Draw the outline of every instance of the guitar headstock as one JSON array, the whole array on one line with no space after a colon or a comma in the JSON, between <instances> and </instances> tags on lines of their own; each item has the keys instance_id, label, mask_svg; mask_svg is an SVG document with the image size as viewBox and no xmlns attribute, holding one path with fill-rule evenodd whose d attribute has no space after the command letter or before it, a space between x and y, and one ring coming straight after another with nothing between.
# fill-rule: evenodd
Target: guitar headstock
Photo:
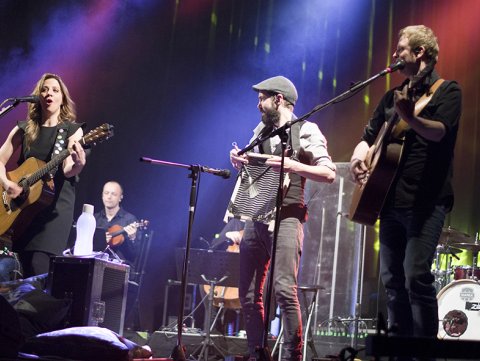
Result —
<instances>
[{"instance_id":1,"label":"guitar headstock","mask_svg":"<svg viewBox=\"0 0 480 361\"><path fill-rule=\"evenodd\" d=\"M114 126L107 123L105 123L90 131L82 138L83 144L81 144L85 147L94 145L110 138L114 135L113 130Z\"/></svg>"}]
</instances>

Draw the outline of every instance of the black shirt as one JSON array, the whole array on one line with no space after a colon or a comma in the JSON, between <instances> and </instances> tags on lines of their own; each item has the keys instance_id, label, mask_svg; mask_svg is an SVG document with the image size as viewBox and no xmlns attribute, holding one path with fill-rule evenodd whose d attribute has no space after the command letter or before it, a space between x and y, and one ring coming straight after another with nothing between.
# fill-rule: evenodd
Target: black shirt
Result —
<instances>
[{"instance_id":1,"label":"black shirt","mask_svg":"<svg viewBox=\"0 0 480 361\"><path fill-rule=\"evenodd\" d=\"M446 128L446 133L442 140L437 142L427 140L410 128L406 132L402 155L396 175L388 194L385 206L403 208L425 208L437 205L443 205L450 209L453 205L453 188L451 183L453 171L453 156L461 112L462 95L459 85L454 81L444 81L435 93L430 101L420 113L419 116L428 119L442 122ZM366 141L369 145L373 144L379 131L384 123L389 120L394 111L394 88L385 94L376 109L365 129L362 139ZM424 81L419 92L424 94L439 77L434 70ZM408 79L396 89L401 90Z\"/></svg>"},{"instance_id":2,"label":"black shirt","mask_svg":"<svg viewBox=\"0 0 480 361\"><path fill-rule=\"evenodd\" d=\"M78 177L65 178L61 163L54 175L55 193L54 202L40 211L34 218L21 238L13 243L13 250L17 252L26 251L41 251L60 256L66 247L73 219L75 199L75 188ZM27 158L34 157L45 162L50 161L52 156L55 152L66 148L68 144L68 138L85 124L67 121L52 127L41 126L37 138L27 148L25 137L27 121L21 121L17 124L22 132L23 143L18 165L22 164Z\"/></svg>"},{"instance_id":3,"label":"black shirt","mask_svg":"<svg viewBox=\"0 0 480 361\"><path fill-rule=\"evenodd\" d=\"M95 251L103 251L107 247L105 232L113 226L117 225L123 227L125 227L137 221L137 218L132 214L126 211L122 208L120 208L116 215L109 221L108 220L104 209L94 214L96 221L96 229L93 246ZM116 246L112 246L112 248L122 260L127 261L128 264L133 265L136 257L136 247L135 240L130 240L128 236L124 233L124 242Z\"/></svg>"}]
</instances>

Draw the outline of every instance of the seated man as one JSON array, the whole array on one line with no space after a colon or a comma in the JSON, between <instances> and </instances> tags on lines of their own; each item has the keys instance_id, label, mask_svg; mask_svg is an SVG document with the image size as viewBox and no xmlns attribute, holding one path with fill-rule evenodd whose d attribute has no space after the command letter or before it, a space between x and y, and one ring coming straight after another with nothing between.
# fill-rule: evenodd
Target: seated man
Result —
<instances>
[{"instance_id":1,"label":"seated man","mask_svg":"<svg viewBox=\"0 0 480 361\"><path fill-rule=\"evenodd\" d=\"M96 221L96 228L93 245L94 251L106 251L108 245L112 258L130 265L130 273L128 289L126 312L126 319L128 319L134 308L135 301L138 295L138 285L134 267L136 259L138 255L138 245L137 238L141 238L137 229L139 224L136 217L122 208L120 204L123 198L123 188L117 181L109 181L103 186L102 198L104 209L94 214Z\"/></svg>"},{"instance_id":2,"label":"seated man","mask_svg":"<svg viewBox=\"0 0 480 361\"><path fill-rule=\"evenodd\" d=\"M103 186L102 199L104 207L105 208L95 214L97 232L95 233L94 246L94 251L104 251L108 244L110 247L121 260L132 266L137 255L136 246L135 242L137 237L137 218L132 214L123 209L120 204L123 198L123 189L119 183L114 181L109 181Z\"/></svg>"}]
</instances>

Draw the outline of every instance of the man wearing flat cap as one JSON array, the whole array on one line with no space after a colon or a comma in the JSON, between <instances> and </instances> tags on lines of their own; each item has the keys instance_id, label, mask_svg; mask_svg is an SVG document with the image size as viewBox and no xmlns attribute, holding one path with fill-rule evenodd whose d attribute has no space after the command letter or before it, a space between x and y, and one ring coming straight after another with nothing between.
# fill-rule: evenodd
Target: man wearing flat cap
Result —
<instances>
[{"instance_id":1,"label":"man wearing flat cap","mask_svg":"<svg viewBox=\"0 0 480 361\"><path fill-rule=\"evenodd\" d=\"M280 215L280 225L275 254L274 281L275 298L281 309L284 332L282 360L302 360L302 328L300 307L297 294L297 278L303 239L303 223L306 219L306 207L304 203L304 188L306 179L330 183L334 182L336 169L327 150L327 141L315 123L301 121L292 125L289 132L284 163L284 169L289 179L289 184L283 199ZM251 361L258 357L256 350L262 346L264 328L263 289L270 260L273 234L269 229L268 224L246 220L243 238L240 248L240 262L241 266L239 294L244 314L250 358ZM258 108L261 114L261 121L254 130L251 142L260 135L265 135L271 130L282 126L289 121L296 119L293 110L298 98L297 91L294 84L284 76L275 76L252 86L258 94ZM254 152L272 155L264 164L277 172L281 168L281 146L279 137L275 136L266 140L254 148ZM238 155L239 148L230 150L230 161L237 170L249 162L249 155Z\"/></svg>"}]
</instances>

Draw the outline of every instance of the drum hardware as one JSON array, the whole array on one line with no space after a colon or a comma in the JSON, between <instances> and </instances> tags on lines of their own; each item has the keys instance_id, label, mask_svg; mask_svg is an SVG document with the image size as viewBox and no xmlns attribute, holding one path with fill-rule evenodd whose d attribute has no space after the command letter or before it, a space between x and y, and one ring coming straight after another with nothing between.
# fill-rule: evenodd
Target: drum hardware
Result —
<instances>
[{"instance_id":1,"label":"drum hardware","mask_svg":"<svg viewBox=\"0 0 480 361\"><path fill-rule=\"evenodd\" d=\"M437 297L438 301L439 318L440 324L438 338L458 338L465 339L480 340L480 334L478 330L480 326L480 269L477 265L478 254L480 251L480 246L477 232L474 243L465 242L453 243L454 247L474 252L471 266L461 266L455 267L454 272L455 281L447 285L439 292Z\"/></svg>"},{"instance_id":2,"label":"drum hardware","mask_svg":"<svg viewBox=\"0 0 480 361\"><path fill-rule=\"evenodd\" d=\"M458 248L452 247L448 245L438 245L436 249L439 254L446 254L455 255L462 252L462 250ZM457 256L456 258L458 258Z\"/></svg>"},{"instance_id":3,"label":"drum hardware","mask_svg":"<svg viewBox=\"0 0 480 361\"><path fill-rule=\"evenodd\" d=\"M466 249L470 249L475 248L476 243L472 243L472 237L468 234L467 234L449 226L443 228L435 254L435 268L432 272L435 278L434 284L435 283L437 291L438 292L450 283L453 275L456 281L460 275L464 270L458 267L452 267L452 257L459 261L457 254ZM446 255L446 260L445 267L442 269L441 255ZM475 274L475 266L472 271L467 274ZM477 249L480 250L480 244Z\"/></svg>"},{"instance_id":4,"label":"drum hardware","mask_svg":"<svg viewBox=\"0 0 480 361\"><path fill-rule=\"evenodd\" d=\"M457 248L463 249L464 250L468 250L473 252L477 254L480 252L480 243L474 242L476 243L467 243L464 242L460 243L453 243L452 245Z\"/></svg>"},{"instance_id":5,"label":"drum hardware","mask_svg":"<svg viewBox=\"0 0 480 361\"><path fill-rule=\"evenodd\" d=\"M472 279L460 279L449 284L440 291L437 297L438 301L439 319L440 324L438 336L440 339L449 338L468 340L480 340L480 334L478 330L480 327L480 281Z\"/></svg>"},{"instance_id":6,"label":"drum hardware","mask_svg":"<svg viewBox=\"0 0 480 361\"><path fill-rule=\"evenodd\" d=\"M456 254L461 252L461 250L457 248L445 244L443 245L438 245L436 249L435 256L435 268L432 272L435 278L434 284L436 285L437 292L441 290L444 287L451 281L451 277L453 273L452 266L452 257L459 259ZM441 255L446 255L446 263L444 269L441 268Z\"/></svg>"},{"instance_id":7,"label":"drum hardware","mask_svg":"<svg viewBox=\"0 0 480 361\"><path fill-rule=\"evenodd\" d=\"M456 266L453 273L454 275L454 280L467 279L473 279L477 280L480 279L480 268L476 267L477 268L473 268L472 266Z\"/></svg>"},{"instance_id":8,"label":"drum hardware","mask_svg":"<svg viewBox=\"0 0 480 361\"><path fill-rule=\"evenodd\" d=\"M477 280L480 279L480 268L477 266L478 254L480 251L480 244L478 238L478 234L474 243L464 243L466 242L458 243L453 243L454 246L464 250L472 251L473 256L472 258L472 262L471 266L459 266L455 268L455 273L456 279L473 279Z\"/></svg>"},{"instance_id":9,"label":"drum hardware","mask_svg":"<svg viewBox=\"0 0 480 361\"><path fill-rule=\"evenodd\" d=\"M448 312L445 316L442 321L443 328L448 335L452 337L459 337L464 334L468 326L468 318L464 312L457 310L453 310Z\"/></svg>"},{"instance_id":10,"label":"drum hardware","mask_svg":"<svg viewBox=\"0 0 480 361\"><path fill-rule=\"evenodd\" d=\"M439 243L443 245L447 244L447 245L452 243L454 242L471 243L472 239L472 237L468 234L460 231L456 229L449 226L443 228L442 231L439 241Z\"/></svg>"}]
</instances>

